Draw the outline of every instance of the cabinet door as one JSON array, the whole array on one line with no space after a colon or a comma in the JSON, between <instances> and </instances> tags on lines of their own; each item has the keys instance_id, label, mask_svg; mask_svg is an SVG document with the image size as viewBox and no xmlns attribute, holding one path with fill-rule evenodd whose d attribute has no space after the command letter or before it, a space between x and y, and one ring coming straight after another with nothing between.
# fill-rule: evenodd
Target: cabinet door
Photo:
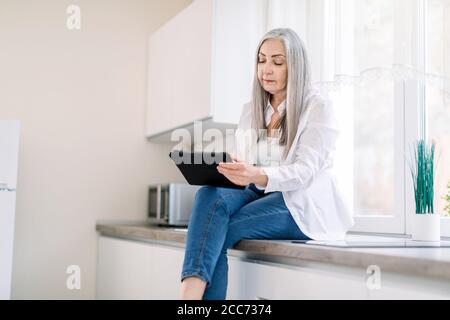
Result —
<instances>
[{"instance_id":1,"label":"cabinet door","mask_svg":"<svg viewBox=\"0 0 450 320\"><path fill-rule=\"evenodd\" d=\"M152 271L151 280L151 299L179 299L179 294L181 282L181 274L184 255L184 249L182 248L164 246L152 245L151 258Z\"/></svg>"},{"instance_id":2,"label":"cabinet door","mask_svg":"<svg viewBox=\"0 0 450 320\"><path fill-rule=\"evenodd\" d=\"M152 292L151 254L149 246L143 243L100 236L98 240L97 277L97 288L96 295L98 299L150 299Z\"/></svg>"},{"instance_id":3,"label":"cabinet door","mask_svg":"<svg viewBox=\"0 0 450 320\"><path fill-rule=\"evenodd\" d=\"M96 295L98 299L178 299L179 295L180 279L181 270L184 253L183 248L164 246L128 240L99 236L98 241L97 280L97 290Z\"/></svg>"},{"instance_id":4,"label":"cabinet door","mask_svg":"<svg viewBox=\"0 0 450 320\"><path fill-rule=\"evenodd\" d=\"M214 30L212 64L212 73L213 77L212 88L212 113L214 122L237 124L243 105L251 100L251 96L253 84L253 77L255 73L256 53L257 46L265 31L264 10L264 1L256 0L216 0L214 8Z\"/></svg>"},{"instance_id":5,"label":"cabinet door","mask_svg":"<svg viewBox=\"0 0 450 320\"><path fill-rule=\"evenodd\" d=\"M147 136L178 127L202 118L210 116L211 95L210 97L211 71L212 32L212 12L213 0L196 0L190 5L152 34L149 40L149 45L147 108Z\"/></svg>"},{"instance_id":6,"label":"cabinet door","mask_svg":"<svg viewBox=\"0 0 450 320\"><path fill-rule=\"evenodd\" d=\"M254 264L242 261L238 258L229 255L228 259L228 263L229 269L228 273L228 277L227 300L249 300L256 299L257 295L256 289L253 285L251 280L249 281L251 277L251 273L254 272Z\"/></svg>"},{"instance_id":7,"label":"cabinet door","mask_svg":"<svg viewBox=\"0 0 450 320\"><path fill-rule=\"evenodd\" d=\"M153 136L178 127L184 127L196 120L212 119L215 124L238 124L242 106L250 100L256 59L256 47L264 31L264 2L259 0L195 0L193 3L152 34L149 39L149 45L147 109L147 136Z\"/></svg>"},{"instance_id":8,"label":"cabinet door","mask_svg":"<svg viewBox=\"0 0 450 320\"><path fill-rule=\"evenodd\" d=\"M297 299L367 299L366 283L364 270L337 270L341 268L331 266L323 267L315 264L307 267L282 266L275 264L262 263L243 261L234 258L230 263L229 290L228 296L232 299Z\"/></svg>"},{"instance_id":9,"label":"cabinet door","mask_svg":"<svg viewBox=\"0 0 450 320\"><path fill-rule=\"evenodd\" d=\"M367 289L369 299L374 300L383 299L392 300L426 300L430 299L435 300L446 299L446 300L450 299L450 285L449 281L441 279L423 278L410 275L398 274L387 272L381 272L379 286Z\"/></svg>"},{"instance_id":10,"label":"cabinet door","mask_svg":"<svg viewBox=\"0 0 450 320\"><path fill-rule=\"evenodd\" d=\"M257 298L264 299L367 299L365 276L364 270L333 271L334 266L328 266L320 269L316 267L282 267L262 264L256 266L255 271L256 277L254 280L257 287ZM268 279L268 281L257 281L257 279Z\"/></svg>"}]
</instances>

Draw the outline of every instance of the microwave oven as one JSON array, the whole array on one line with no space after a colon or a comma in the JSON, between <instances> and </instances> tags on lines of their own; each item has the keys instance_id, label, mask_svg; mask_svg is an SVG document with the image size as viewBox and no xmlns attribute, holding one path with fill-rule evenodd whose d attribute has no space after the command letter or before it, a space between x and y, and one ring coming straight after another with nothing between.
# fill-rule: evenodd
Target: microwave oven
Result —
<instances>
[{"instance_id":1,"label":"microwave oven","mask_svg":"<svg viewBox=\"0 0 450 320\"><path fill-rule=\"evenodd\" d=\"M187 183L176 183L157 184L150 185L148 189L148 219L150 223L167 226L180 227L187 227L191 213L196 193L201 186L191 185Z\"/></svg>"}]
</instances>

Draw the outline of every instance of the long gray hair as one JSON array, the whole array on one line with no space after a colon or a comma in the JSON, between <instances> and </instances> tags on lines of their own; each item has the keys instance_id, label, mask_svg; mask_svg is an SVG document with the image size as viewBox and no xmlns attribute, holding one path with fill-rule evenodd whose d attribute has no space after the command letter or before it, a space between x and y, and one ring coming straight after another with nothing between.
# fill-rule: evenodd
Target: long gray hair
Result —
<instances>
[{"instance_id":1,"label":"long gray hair","mask_svg":"<svg viewBox=\"0 0 450 320\"><path fill-rule=\"evenodd\" d=\"M252 99L252 131L256 129L257 137L256 141L257 143L267 129L265 122L264 111L271 94L262 87L258 79L258 54L263 43L268 39L279 39L283 42L286 55L287 69L287 84L286 111L280 119L280 124L281 134L279 142L284 146L283 157L285 159L296 135L299 123L299 119L304 109L305 96L310 86L310 68L304 43L297 34L296 32L289 28L277 28L266 33L260 41L256 51L255 66L255 74L253 82Z\"/></svg>"}]
</instances>

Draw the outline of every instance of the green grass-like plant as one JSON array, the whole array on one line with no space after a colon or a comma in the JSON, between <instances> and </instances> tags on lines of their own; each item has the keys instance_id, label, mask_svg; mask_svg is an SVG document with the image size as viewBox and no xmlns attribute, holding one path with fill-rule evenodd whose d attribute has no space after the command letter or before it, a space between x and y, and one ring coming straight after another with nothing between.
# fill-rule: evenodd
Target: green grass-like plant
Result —
<instances>
[{"instance_id":1,"label":"green grass-like plant","mask_svg":"<svg viewBox=\"0 0 450 320\"><path fill-rule=\"evenodd\" d=\"M430 144L421 139L416 142L410 160L410 167L414 188L416 212L418 214L434 213L434 205L433 201L434 197L434 173L435 143L433 142Z\"/></svg>"},{"instance_id":2,"label":"green grass-like plant","mask_svg":"<svg viewBox=\"0 0 450 320\"><path fill-rule=\"evenodd\" d=\"M448 191L447 195L445 195L444 194L443 199L447 201L447 204L445 208L444 207L444 211L446 211L447 215L450 215L450 180L449 180L447 185Z\"/></svg>"}]
</instances>

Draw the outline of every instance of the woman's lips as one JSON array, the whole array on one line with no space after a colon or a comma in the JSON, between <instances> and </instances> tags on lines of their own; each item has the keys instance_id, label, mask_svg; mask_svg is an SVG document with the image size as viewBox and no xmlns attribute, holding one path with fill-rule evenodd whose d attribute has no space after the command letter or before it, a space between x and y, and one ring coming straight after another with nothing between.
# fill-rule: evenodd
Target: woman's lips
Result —
<instances>
[{"instance_id":1,"label":"woman's lips","mask_svg":"<svg viewBox=\"0 0 450 320\"><path fill-rule=\"evenodd\" d=\"M267 83L271 83L275 81L273 80L262 80Z\"/></svg>"}]
</instances>

